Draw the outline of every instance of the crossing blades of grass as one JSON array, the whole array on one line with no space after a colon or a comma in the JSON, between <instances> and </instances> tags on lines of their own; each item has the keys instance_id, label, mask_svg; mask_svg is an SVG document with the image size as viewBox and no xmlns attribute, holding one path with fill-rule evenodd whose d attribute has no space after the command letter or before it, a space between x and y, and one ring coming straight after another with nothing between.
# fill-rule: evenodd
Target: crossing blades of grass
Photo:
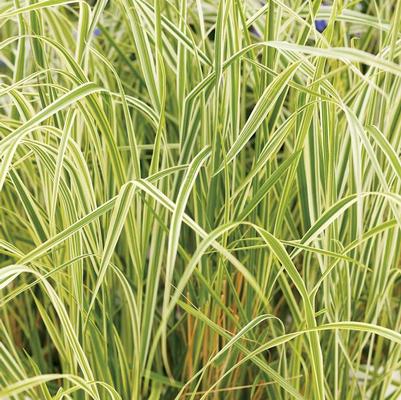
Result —
<instances>
[{"instance_id":1,"label":"crossing blades of grass","mask_svg":"<svg viewBox=\"0 0 401 400\"><path fill-rule=\"evenodd\" d=\"M396 399L400 396L401 330L400 294L401 290L401 1L233 0L5 0L0 2L0 393L1 399L60 400L278 399Z\"/></svg>"}]
</instances>

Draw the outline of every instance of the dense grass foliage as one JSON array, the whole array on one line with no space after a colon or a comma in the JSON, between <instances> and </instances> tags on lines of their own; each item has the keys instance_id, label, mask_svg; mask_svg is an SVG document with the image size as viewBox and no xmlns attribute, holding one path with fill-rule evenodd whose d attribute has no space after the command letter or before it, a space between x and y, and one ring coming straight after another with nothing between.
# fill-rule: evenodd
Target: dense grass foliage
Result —
<instances>
[{"instance_id":1,"label":"dense grass foliage","mask_svg":"<svg viewBox=\"0 0 401 400\"><path fill-rule=\"evenodd\" d=\"M314 0L0 0L0 398L129 400L150 399L399 399L401 395L401 255L401 1Z\"/></svg>"}]
</instances>

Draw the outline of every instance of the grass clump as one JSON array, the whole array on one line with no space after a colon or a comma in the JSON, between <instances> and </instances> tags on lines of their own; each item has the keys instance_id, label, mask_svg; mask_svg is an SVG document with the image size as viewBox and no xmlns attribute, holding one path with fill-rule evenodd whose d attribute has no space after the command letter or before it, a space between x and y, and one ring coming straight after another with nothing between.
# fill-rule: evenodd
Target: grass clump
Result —
<instances>
[{"instance_id":1,"label":"grass clump","mask_svg":"<svg viewBox=\"0 0 401 400\"><path fill-rule=\"evenodd\" d=\"M238 0L3 0L0 5L0 398L60 399L394 399L401 397L400 229L401 225L401 1Z\"/></svg>"}]
</instances>

